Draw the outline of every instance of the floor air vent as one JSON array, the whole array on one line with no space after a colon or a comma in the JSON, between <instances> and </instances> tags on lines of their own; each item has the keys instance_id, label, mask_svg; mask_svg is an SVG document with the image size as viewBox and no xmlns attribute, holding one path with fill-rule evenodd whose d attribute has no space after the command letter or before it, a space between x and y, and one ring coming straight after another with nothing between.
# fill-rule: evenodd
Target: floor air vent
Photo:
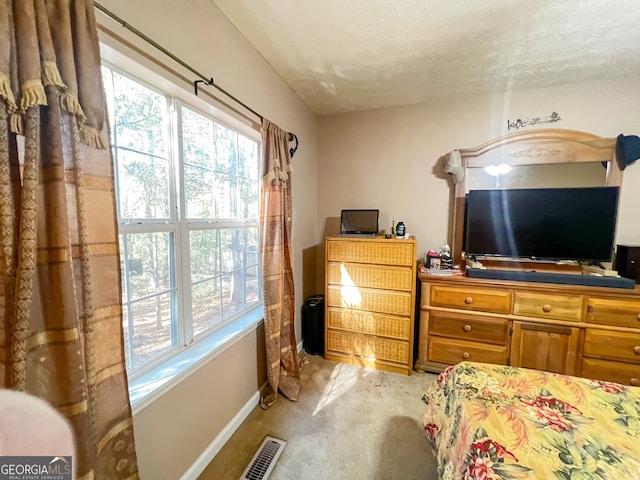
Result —
<instances>
[{"instance_id":1,"label":"floor air vent","mask_svg":"<svg viewBox=\"0 0 640 480\"><path fill-rule=\"evenodd\" d=\"M241 480L266 480L273 469L277 460L287 442L268 436L267 435L243 474L242 473Z\"/></svg>"}]
</instances>

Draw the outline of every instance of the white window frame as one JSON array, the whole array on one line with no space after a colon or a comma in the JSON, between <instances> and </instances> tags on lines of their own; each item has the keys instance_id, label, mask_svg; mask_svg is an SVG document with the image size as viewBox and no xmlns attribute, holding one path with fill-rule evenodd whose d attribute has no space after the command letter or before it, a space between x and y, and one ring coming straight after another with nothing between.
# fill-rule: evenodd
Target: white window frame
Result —
<instances>
[{"instance_id":1,"label":"white window frame","mask_svg":"<svg viewBox=\"0 0 640 480\"><path fill-rule=\"evenodd\" d=\"M184 106L256 142L258 146L257 156L258 168L258 195L260 190L262 175L260 171L262 138L247 119L229 114L222 106L215 105L185 90L172 81L138 63L105 44L100 44L104 66L144 86L169 100L169 130L166 137L170 143L167 148L170 187L169 200L169 218L165 220L147 219L120 222L118 213L118 234L169 232L173 233L175 250L181 254L173 257L176 280L176 287L177 344L148 363L128 373L131 403L134 413L150 403L208 359L220 353L245 335L253 331L264 315L261 270L258 257L258 279L259 305L225 321L194 339L191 313L191 285L189 239L189 232L196 230L219 230L225 228L259 228L259 218L252 221L234 219L202 220L180 218L186 213L185 196L180 194L185 188L182 156L181 109ZM113 168L117 179L117 164Z\"/></svg>"}]
</instances>

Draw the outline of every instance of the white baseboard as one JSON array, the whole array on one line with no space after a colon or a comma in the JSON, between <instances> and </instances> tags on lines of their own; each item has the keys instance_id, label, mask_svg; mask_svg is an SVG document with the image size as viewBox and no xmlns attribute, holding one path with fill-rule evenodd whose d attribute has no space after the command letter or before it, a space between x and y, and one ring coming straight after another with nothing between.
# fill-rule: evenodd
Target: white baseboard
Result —
<instances>
[{"instance_id":1,"label":"white baseboard","mask_svg":"<svg viewBox=\"0 0 640 480\"><path fill-rule=\"evenodd\" d=\"M180 480L196 480L233 434L260 401L260 392L258 390L225 427L184 474Z\"/></svg>"}]
</instances>

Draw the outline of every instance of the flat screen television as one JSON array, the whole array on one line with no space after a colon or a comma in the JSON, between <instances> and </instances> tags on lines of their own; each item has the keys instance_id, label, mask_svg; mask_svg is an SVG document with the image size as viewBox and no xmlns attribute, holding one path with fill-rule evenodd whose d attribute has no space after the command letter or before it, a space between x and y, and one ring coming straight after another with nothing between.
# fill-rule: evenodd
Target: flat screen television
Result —
<instances>
[{"instance_id":1,"label":"flat screen television","mask_svg":"<svg viewBox=\"0 0 640 480\"><path fill-rule=\"evenodd\" d=\"M583 187L577 188L503 189L489 190L470 190L466 199L464 248L467 256L474 257L490 256L548 260L610 261L612 257L619 191L618 187Z\"/></svg>"}]
</instances>

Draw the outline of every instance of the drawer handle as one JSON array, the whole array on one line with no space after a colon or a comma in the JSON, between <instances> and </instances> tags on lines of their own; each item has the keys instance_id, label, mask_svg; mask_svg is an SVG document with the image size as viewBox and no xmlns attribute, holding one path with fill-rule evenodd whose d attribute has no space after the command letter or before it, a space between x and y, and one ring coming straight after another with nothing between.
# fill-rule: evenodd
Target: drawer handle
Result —
<instances>
[{"instance_id":1,"label":"drawer handle","mask_svg":"<svg viewBox=\"0 0 640 480\"><path fill-rule=\"evenodd\" d=\"M462 354L462 358L465 359L465 360L470 358L470 354L469 352L465 352Z\"/></svg>"},{"instance_id":2,"label":"drawer handle","mask_svg":"<svg viewBox=\"0 0 640 480\"><path fill-rule=\"evenodd\" d=\"M472 326L468 324L466 324L465 326L464 324L463 330L466 332L470 332L472 330Z\"/></svg>"},{"instance_id":3,"label":"drawer handle","mask_svg":"<svg viewBox=\"0 0 640 480\"><path fill-rule=\"evenodd\" d=\"M466 297L464 301L465 301L465 304L469 305L473 303L473 298L471 297Z\"/></svg>"},{"instance_id":4,"label":"drawer handle","mask_svg":"<svg viewBox=\"0 0 640 480\"><path fill-rule=\"evenodd\" d=\"M633 348L633 352L636 354L640 355L640 346L636 346Z\"/></svg>"},{"instance_id":5,"label":"drawer handle","mask_svg":"<svg viewBox=\"0 0 640 480\"><path fill-rule=\"evenodd\" d=\"M630 383L631 386L639 386L640 384L640 379L633 377L635 378L631 378L629 383Z\"/></svg>"},{"instance_id":6,"label":"drawer handle","mask_svg":"<svg viewBox=\"0 0 640 480\"><path fill-rule=\"evenodd\" d=\"M548 304L547 304L543 306L542 309L545 313L549 313L552 309L552 306Z\"/></svg>"}]
</instances>

